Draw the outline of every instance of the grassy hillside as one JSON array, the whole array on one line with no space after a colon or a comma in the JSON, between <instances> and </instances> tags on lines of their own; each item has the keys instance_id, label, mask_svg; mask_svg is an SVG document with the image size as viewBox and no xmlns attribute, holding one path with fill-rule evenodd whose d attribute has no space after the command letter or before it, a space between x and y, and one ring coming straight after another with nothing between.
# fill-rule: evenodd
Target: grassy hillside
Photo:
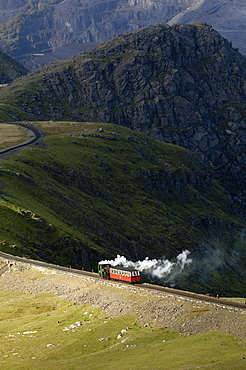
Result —
<instances>
[{"instance_id":1,"label":"grassy hillside","mask_svg":"<svg viewBox=\"0 0 246 370\"><path fill-rule=\"evenodd\" d=\"M199 155L206 165L213 166L214 176L241 204L245 204L245 125L246 95L244 87L246 82L246 58L232 48L231 44L205 23L193 25L175 25L171 27L164 25L149 26L128 34L123 34L93 49L37 70L1 89L0 121L45 120L70 120L84 122L110 122L148 133L152 138L184 147Z\"/></svg>"},{"instance_id":2,"label":"grassy hillside","mask_svg":"<svg viewBox=\"0 0 246 370\"><path fill-rule=\"evenodd\" d=\"M141 259L145 257L158 258L163 256L172 259L185 249L189 250L194 261L186 277L176 278L175 283L182 287L202 291L220 292L226 294L246 294L242 278L245 274L244 260L245 256L245 244L242 240L243 223L238 215L238 211L224 190L214 181L210 180L208 171L195 155L184 149L174 145L154 141L142 133L134 132L126 128L108 124L65 122L36 123L47 135L41 146L21 150L17 155L0 160L0 221L1 227L0 250L10 253L86 269L96 268L96 263L103 258L114 258L118 254L122 254L131 259Z\"/></svg>"},{"instance_id":3,"label":"grassy hillside","mask_svg":"<svg viewBox=\"0 0 246 370\"><path fill-rule=\"evenodd\" d=\"M222 370L240 370L244 368L245 358L245 315L241 312L231 312L227 310L217 310L213 306L195 302L182 302L170 297L159 298L149 295L143 296L113 287L108 287L73 278L43 274L33 271L17 272L13 271L0 278L1 285L0 294L1 303L0 308L0 366L4 369L62 369L103 369L136 370L145 369L162 370L196 368ZM150 319L149 315L150 311L156 314L157 319ZM90 298L94 305L86 303ZM77 296L80 302L74 305ZM56 295L49 293L56 290ZM175 331L174 326L181 329ZM152 310L145 310L149 306ZM66 299L70 294L70 300ZM202 324L207 321L207 325Z\"/></svg>"},{"instance_id":4,"label":"grassy hillside","mask_svg":"<svg viewBox=\"0 0 246 370\"><path fill-rule=\"evenodd\" d=\"M26 129L20 126L7 124L1 124L0 127L0 150L2 150L10 147L24 142L30 139L30 136L26 130Z\"/></svg>"}]
</instances>

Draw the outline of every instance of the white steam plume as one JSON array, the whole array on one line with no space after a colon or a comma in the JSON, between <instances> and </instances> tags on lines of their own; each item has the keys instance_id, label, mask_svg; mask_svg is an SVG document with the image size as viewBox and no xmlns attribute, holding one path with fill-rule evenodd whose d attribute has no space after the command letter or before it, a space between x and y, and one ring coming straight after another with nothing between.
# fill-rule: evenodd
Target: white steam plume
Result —
<instances>
[{"instance_id":1,"label":"white steam plume","mask_svg":"<svg viewBox=\"0 0 246 370\"><path fill-rule=\"evenodd\" d=\"M109 264L113 266L119 265L125 267L130 267L136 269L145 274L149 275L153 278L157 278L161 279L165 277L170 277L171 274L176 276L183 271L184 268L192 263L192 259L188 258L188 255L191 253L187 250L185 250L175 258L178 260L176 262L172 262L167 259L154 259L150 260L148 257L141 261L133 262L128 260L123 256L118 255L114 260L106 260L99 262L102 263Z\"/></svg>"}]
</instances>

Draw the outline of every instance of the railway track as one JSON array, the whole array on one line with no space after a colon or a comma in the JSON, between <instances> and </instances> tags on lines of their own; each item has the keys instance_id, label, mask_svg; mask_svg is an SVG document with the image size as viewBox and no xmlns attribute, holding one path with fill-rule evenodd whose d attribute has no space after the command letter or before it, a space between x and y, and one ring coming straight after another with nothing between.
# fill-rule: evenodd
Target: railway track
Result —
<instances>
[{"instance_id":1,"label":"railway track","mask_svg":"<svg viewBox=\"0 0 246 370\"><path fill-rule=\"evenodd\" d=\"M173 296L177 296L181 298L186 298L190 300L205 302L227 307L230 308L234 308L246 310L246 304L243 304L228 300L222 299L218 299L210 296L199 294L194 293L166 287L144 283L142 284L136 284L133 286L137 289L144 289L162 293L165 293ZM75 269L48 263L36 260L32 260L0 252L0 257L10 262L20 262L24 264L28 264L62 272L67 273L71 273L75 275L79 275L95 279L95 280L102 281L98 274L93 272ZM111 284L120 285L124 285L128 283L118 281L110 280Z\"/></svg>"},{"instance_id":2,"label":"railway track","mask_svg":"<svg viewBox=\"0 0 246 370\"><path fill-rule=\"evenodd\" d=\"M242 304L228 300L218 299L208 296L180 290L149 284L143 283L145 284L136 284L133 286L143 289L162 292L172 295L190 299L193 300L211 303L223 306L241 309L246 310L246 304ZM21 257L15 256L0 252L0 257L1 257L10 261L20 262L25 264L29 264L63 272L67 272L79 275L90 277L97 280L101 280L97 274L92 272L79 270L51 264L40 261L26 259ZM26 124L17 122L6 122L9 124L19 125L33 132L34 136L29 140L25 142L8 148L0 151L0 158L6 154L10 154L26 146L32 145L33 143L37 142L43 138L45 134L34 126L30 124ZM126 284L119 281L115 281L111 280L113 284Z\"/></svg>"}]
</instances>

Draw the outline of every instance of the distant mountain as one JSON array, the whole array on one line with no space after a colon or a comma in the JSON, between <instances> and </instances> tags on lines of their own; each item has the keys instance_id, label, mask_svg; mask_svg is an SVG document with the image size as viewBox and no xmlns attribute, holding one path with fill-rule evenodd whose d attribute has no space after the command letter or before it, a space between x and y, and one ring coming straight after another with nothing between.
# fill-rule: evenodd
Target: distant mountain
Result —
<instances>
[{"instance_id":1,"label":"distant mountain","mask_svg":"<svg viewBox=\"0 0 246 370\"><path fill-rule=\"evenodd\" d=\"M65 58L84 50L93 47L96 43L100 43L110 39L121 33L130 32L149 25L169 22L174 23L192 23L204 21L212 25L226 37L233 42L233 46L238 47L241 52L245 52L245 5L244 0L231 1L211 0L162 0L158 1L150 0L95 0L91 1L83 0L28 0L8 0L0 2L0 44L2 50L19 61L29 69L33 70L42 65ZM78 45L75 49L74 44Z\"/></svg>"},{"instance_id":2,"label":"distant mountain","mask_svg":"<svg viewBox=\"0 0 246 370\"><path fill-rule=\"evenodd\" d=\"M15 79L26 74L27 74L28 71L18 62L13 59L2 52L0 52L0 85L2 84L6 84L11 82Z\"/></svg>"},{"instance_id":3,"label":"distant mountain","mask_svg":"<svg viewBox=\"0 0 246 370\"><path fill-rule=\"evenodd\" d=\"M205 22L210 24L226 38L232 42L233 46L238 48L240 52L246 55L246 4L245 0L202 0L197 2L197 4L182 11L171 20L168 22L169 24L182 23L190 23Z\"/></svg>"},{"instance_id":4,"label":"distant mountain","mask_svg":"<svg viewBox=\"0 0 246 370\"><path fill-rule=\"evenodd\" d=\"M197 25L175 25L171 27L166 25L150 26L134 32L122 35L94 49L67 60L45 67L3 89L1 95L0 116L2 120L55 120L59 119L96 122L110 122L146 132L152 138L182 146L198 154L206 164L212 166L214 175L241 204L246 204L245 168L246 164L245 148L246 84L246 58L230 46L231 44L210 27L204 24Z\"/></svg>"}]
</instances>

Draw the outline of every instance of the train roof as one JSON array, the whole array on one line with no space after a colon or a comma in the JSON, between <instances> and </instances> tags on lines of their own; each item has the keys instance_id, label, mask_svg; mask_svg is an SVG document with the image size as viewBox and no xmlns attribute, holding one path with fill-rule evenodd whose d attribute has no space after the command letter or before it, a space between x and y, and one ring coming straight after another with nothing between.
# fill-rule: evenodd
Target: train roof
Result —
<instances>
[{"instance_id":1,"label":"train roof","mask_svg":"<svg viewBox=\"0 0 246 370\"><path fill-rule=\"evenodd\" d=\"M113 268L124 271L140 271L135 268L130 267L126 267L118 265L111 265L110 263L104 262L106 263L102 262L99 262L98 265L105 265L110 267Z\"/></svg>"},{"instance_id":2,"label":"train roof","mask_svg":"<svg viewBox=\"0 0 246 370\"><path fill-rule=\"evenodd\" d=\"M127 271L138 271L137 269L130 267L125 267L118 265L113 266L111 265L110 267L118 270Z\"/></svg>"}]
</instances>

